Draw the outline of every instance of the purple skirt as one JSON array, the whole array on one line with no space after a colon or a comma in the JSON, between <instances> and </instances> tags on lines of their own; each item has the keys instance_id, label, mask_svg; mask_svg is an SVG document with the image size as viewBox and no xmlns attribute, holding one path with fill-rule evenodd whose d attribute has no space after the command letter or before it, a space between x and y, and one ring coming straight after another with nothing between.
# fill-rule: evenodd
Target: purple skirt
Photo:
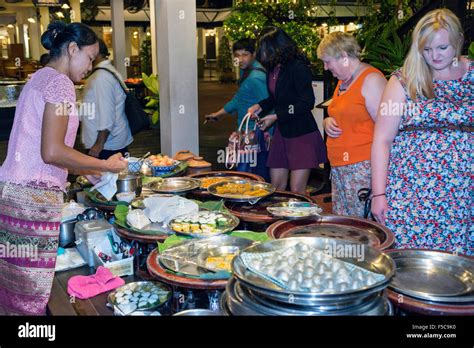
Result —
<instances>
[{"instance_id":1,"label":"purple skirt","mask_svg":"<svg viewBox=\"0 0 474 348\"><path fill-rule=\"evenodd\" d=\"M267 162L267 166L271 168L285 168L290 170L307 169L316 168L321 164L327 162L326 147L319 131L315 131L295 138L284 138L281 134L277 125L272 141Z\"/></svg>"}]
</instances>

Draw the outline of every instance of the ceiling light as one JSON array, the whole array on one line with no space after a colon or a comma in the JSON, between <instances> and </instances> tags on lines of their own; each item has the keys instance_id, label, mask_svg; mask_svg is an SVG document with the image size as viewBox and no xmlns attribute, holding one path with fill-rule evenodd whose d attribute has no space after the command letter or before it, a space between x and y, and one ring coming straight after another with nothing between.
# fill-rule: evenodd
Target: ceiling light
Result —
<instances>
[{"instance_id":1,"label":"ceiling light","mask_svg":"<svg viewBox=\"0 0 474 348\"><path fill-rule=\"evenodd\" d=\"M13 29L14 27L14 25L13 24L9 24L8 23L7 28Z\"/></svg>"},{"instance_id":2,"label":"ceiling light","mask_svg":"<svg viewBox=\"0 0 474 348\"><path fill-rule=\"evenodd\" d=\"M151 36L151 33L149 32L146 33L147 36Z\"/></svg>"},{"instance_id":3,"label":"ceiling light","mask_svg":"<svg viewBox=\"0 0 474 348\"><path fill-rule=\"evenodd\" d=\"M70 9L70 6L66 3L65 3L60 7L63 9Z\"/></svg>"},{"instance_id":4,"label":"ceiling light","mask_svg":"<svg viewBox=\"0 0 474 348\"><path fill-rule=\"evenodd\" d=\"M26 20L31 23L36 23L36 20L32 17L31 17Z\"/></svg>"},{"instance_id":5,"label":"ceiling light","mask_svg":"<svg viewBox=\"0 0 474 348\"><path fill-rule=\"evenodd\" d=\"M322 23L323 28L324 27L327 27L328 26L327 23Z\"/></svg>"}]
</instances>

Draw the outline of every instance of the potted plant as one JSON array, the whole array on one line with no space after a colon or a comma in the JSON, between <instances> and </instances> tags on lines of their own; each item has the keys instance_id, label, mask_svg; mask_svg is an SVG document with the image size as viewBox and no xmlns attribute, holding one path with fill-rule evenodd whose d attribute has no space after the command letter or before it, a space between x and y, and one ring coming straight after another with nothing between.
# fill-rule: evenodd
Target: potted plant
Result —
<instances>
[{"instance_id":1,"label":"potted plant","mask_svg":"<svg viewBox=\"0 0 474 348\"><path fill-rule=\"evenodd\" d=\"M159 83L157 75L152 74L148 75L144 73L142 73L143 82L146 87L151 94L145 97L147 103L145 106L145 111L150 114L151 120L151 126L158 127L159 113Z\"/></svg>"},{"instance_id":2,"label":"potted plant","mask_svg":"<svg viewBox=\"0 0 474 348\"><path fill-rule=\"evenodd\" d=\"M225 36L223 36L220 41L219 50L219 55L217 65L220 72L220 76L219 79L221 83L230 83L234 81L233 65L229 39Z\"/></svg>"},{"instance_id":3,"label":"potted plant","mask_svg":"<svg viewBox=\"0 0 474 348\"><path fill-rule=\"evenodd\" d=\"M151 39L147 38L143 42L141 46L140 53L141 72L150 75L152 72L152 60L151 43Z\"/></svg>"}]
</instances>

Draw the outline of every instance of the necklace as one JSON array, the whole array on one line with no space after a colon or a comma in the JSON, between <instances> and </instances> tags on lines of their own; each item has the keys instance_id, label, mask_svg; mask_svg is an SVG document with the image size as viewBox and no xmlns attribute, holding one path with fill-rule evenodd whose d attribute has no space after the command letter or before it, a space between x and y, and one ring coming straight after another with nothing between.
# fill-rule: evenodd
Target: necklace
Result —
<instances>
[{"instance_id":1,"label":"necklace","mask_svg":"<svg viewBox=\"0 0 474 348\"><path fill-rule=\"evenodd\" d=\"M362 62L359 62L359 64L353 73L348 81L342 82L339 88L338 94L339 96L339 93L347 90L348 86L352 83L354 78L359 70L362 64Z\"/></svg>"}]
</instances>

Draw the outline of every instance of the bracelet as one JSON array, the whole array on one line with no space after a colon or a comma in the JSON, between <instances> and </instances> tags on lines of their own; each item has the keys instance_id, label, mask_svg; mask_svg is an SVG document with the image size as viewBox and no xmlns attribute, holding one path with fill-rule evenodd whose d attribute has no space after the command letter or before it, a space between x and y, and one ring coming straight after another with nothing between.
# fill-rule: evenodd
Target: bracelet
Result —
<instances>
[{"instance_id":1,"label":"bracelet","mask_svg":"<svg viewBox=\"0 0 474 348\"><path fill-rule=\"evenodd\" d=\"M382 194L373 195L372 198L372 199L379 196L386 196L386 193L382 193Z\"/></svg>"}]
</instances>

